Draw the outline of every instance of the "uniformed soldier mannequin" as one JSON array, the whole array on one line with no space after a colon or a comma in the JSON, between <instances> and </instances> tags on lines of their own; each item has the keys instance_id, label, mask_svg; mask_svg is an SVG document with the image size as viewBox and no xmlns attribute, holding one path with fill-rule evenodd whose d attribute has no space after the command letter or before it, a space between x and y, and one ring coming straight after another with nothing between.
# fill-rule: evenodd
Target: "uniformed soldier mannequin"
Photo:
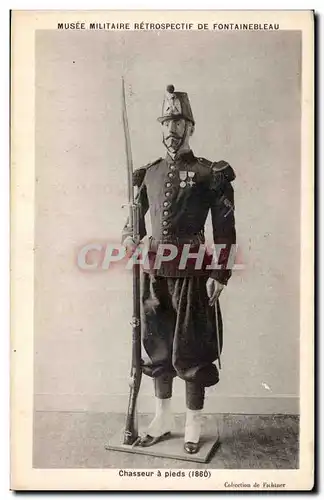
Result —
<instances>
[{"instance_id":1,"label":"uniformed soldier mannequin","mask_svg":"<svg viewBox=\"0 0 324 500\"><path fill-rule=\"evenodd\" d=\"M158 120L162 125L163 143L167 151L166 156L134 172L134 183L138 188L137 198L141 206L140 231L141 239L146 235L145 214L150 211L152 234L149 239L149 265L144 268L142 297L143 313L143 330L142 337L145 354L143 361L143 372L153 378L156 401L156 414L145 435L140 440L139 445L144 447L153 445L162 439L167 439L173 426L171 407L172 386L173 378L177 375L185 381L186 399L186 419L184 441L184 450L190 454L198 452L202 421L201 414L204 403L205 387L215 385L219 379L218 369L214 363L218 358L218 344L222 350L223 336L222 321L218 298L231 275L228 260L231 248L236 242L233 188L231 184L235 177L233 170L225 161L212 162L203 158L196 158L190 148L189 140L193 133L195 124L187 93L175 91L173 85L168 85L163 104L162 115ZM214 244L223 246L215 269L206 252L202 264L198 250L205 247L204 228L209 210L211 210ZM160 261L158 266L153 258L158 255L161 244L177 248L177 257ZM123 233L123 241L129 253L136 249L127 223ZM189 249L190 256L181 261L182 252ZM217 322L219 339L217 343Z\"/></svg>"}]
</instances>

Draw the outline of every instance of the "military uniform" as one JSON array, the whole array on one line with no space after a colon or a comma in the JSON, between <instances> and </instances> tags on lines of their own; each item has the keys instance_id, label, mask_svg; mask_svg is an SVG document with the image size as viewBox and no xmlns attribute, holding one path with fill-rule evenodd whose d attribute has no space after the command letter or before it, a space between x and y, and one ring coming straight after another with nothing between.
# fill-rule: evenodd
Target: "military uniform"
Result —
<instances>
[{"instance_id":1,"label":"military uniform","mask_svg":"<svg viewBox=\"0 0 324 500\"><path fill-rule=\"evenodd\" d=\"M197 393L197 387L211 386L218 382L218 370L213 362L218 358L216 335L215 309L209 306L206 285L207 279L211 277L226 285L231 275L231 270L226 268L231 246L236 243L234 211L234 194L232 185L235 175L231 166L225 161L212 162L203 158L197 158L191 150L172 158L169 154L134 172L134 183L138 188L137 200L140 204L140 237L146 236L145 215L149 209L151 221L152 233L149 238L149 260L144 269L142 294L143 314L143 343L145 351L143 362L143 372L161 382L156 385L156 395L161 398L170 396L170 379L177 375L187 382L187 406L196 407L192 391ZM200 269L195 269L197 258L189 259L180 267L180 258L184 245L189 245L190 253L196 253L201 245L205 244L204 228L209 209L211 213L214 243L225 245L218 262L222 268L209 270L210 256L207 251ZM154 268L154 263L160 244L173 244L179 251L177 257ZM223 339L221 311L217 301L218 320L221 348ZM123 233L124 239L132 233L126 223ZM190 382L195 384L190 390Z\"/></svg>"}]
</instances>

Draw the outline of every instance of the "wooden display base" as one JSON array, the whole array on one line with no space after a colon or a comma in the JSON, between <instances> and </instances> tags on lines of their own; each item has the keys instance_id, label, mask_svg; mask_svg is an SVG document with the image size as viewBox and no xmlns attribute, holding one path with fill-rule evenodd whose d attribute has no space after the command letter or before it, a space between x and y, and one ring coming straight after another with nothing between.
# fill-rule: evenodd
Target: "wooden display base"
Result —
<instances>
[{"instance_id":1,"label":"wooden display base","mask_svg":"<svg viewBox=\"0 0 324 500\"><path fill-rule=\"evenodd\" d=\"M123 434L124 428L111 438L109 442L105 447L106 450L111 450L152 456L187 461L201 463L207 463L220 444L219 435L202 435L200 439L200 446L199 451L195 454L191 455L185 452L184 447L184 436L179 432L173 432L169 438L158 443L150 447L144 447L128 445L123 445Z\"/></svg>"}]
</instances>

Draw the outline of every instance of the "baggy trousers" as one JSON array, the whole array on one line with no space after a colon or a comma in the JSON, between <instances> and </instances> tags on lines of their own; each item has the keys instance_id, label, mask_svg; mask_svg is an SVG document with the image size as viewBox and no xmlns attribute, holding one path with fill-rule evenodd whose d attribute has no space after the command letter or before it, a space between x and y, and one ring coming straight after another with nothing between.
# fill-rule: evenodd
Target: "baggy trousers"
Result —
<instances>
[{"instance_id":1,"label":"baggy trousers","mask_svg":"<svg viewBox=\"0 0 324 500\"><path fill-rule=\"evenodd\" d=\"M191 409L202 409L204 399L204 388L216 384L219 380L219 374L214 362L218 357L218 346L216 332L216 308L209 306L206 288L207 276L193 276L178 278L154 276L143 272L142 293L143 316L142 321L142 337L144 349L143 364L143 372L155 380L155 395L161 399L171 397L173 377L178 376L186 381L186 399L187 407ZM223 343L223 331L220 307L217 300L218 327L220 347L221 352Z\"/></svg>"}]
</instances>

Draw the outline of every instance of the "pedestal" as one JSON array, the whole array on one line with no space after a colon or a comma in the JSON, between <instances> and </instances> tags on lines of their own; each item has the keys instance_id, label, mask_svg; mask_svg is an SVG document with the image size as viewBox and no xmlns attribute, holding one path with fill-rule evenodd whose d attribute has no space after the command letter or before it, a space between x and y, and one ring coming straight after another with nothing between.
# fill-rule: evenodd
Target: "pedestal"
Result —
<instances>
[{"instance_id":1,"label":"pedestal","mask_svg":"<svg viewBox=\"0 0 324 500\"><path fill-rule=\"evenodd\" d=\"M115 434L105 446L105 449L129 453L132 453L172 459L181 460L199 463L207 463L220 444L219 435L203 434L200 439L200 447L198 452L192 455L188 454L184 451L184 434L178 431L173 432L169 438L158 443L150 447L144 447L128 445L123 445L123 433L124 429L122 429Z\"/></svg>"}]
</instances>

